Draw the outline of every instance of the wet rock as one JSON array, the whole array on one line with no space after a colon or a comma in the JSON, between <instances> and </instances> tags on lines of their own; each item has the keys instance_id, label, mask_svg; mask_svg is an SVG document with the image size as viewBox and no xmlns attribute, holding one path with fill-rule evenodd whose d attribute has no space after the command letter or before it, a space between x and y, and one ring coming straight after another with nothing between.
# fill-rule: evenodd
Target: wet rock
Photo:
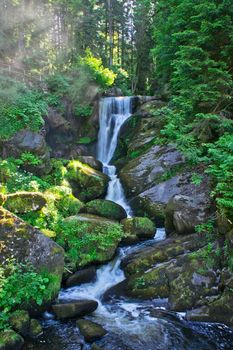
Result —
<instances>
[{"instance_id":1,"label":"wet rock","mask_svg":"<svg viewBox=\"0 0 233 350\"><path fill-rule=\"evenodd\" d=\"M57 304L52 306L52 309L58 319L63 319L79 317L84 316L93 312L97 309L99 303L93 300L80 300L78 301L77 301L65 304Z\"/></svg>"},{"instance_id":2,"label":"wet rock","mask_svg":"<svg viewBox=\"0 0 233 350\"><path fill-rule=\"evenodd\" d=\"M81 163L89 165L90 167L101 172L103 167L102 163L98 160L91 156L77 156L75 159L81 162Z\"/></svg>"},{"instance_id":3,"label":"wet rock","mask_svg":"<svg viewBox=\"0 0 233 350\"><path fill-rule=\"evenodd\" d=\"M34 319L31 319L30 324L29 332L28 336L32 338L36 338L43 334L43 330L41 325L38 320Z\"/></svg>"},{"instance_id":4,"label":"wet rock","mask_svg":"<svg viewBox=\"0 0 233 350\"><path fill-rule=\"evenodd\" d=\"M66 283L66 287L70 287L78 285L85 283L92 282L96 277L96 268L94 267L91 267L78 271L67 279Z\"/></svg>"},{"instance_id":5,"label":"wet rock","mask_svg":"<svg viewBox=\"0 0 233 350\"><path fill-rule=\"evenodd\" d=\"M91 350L105 350L103 348L94 343L91 348Z\"/></svg>"},{"instance_id":6,"label":"wet rock","mask_svg":"<svg viewBox=\"0 0 233 350\"><path fill-rule=\"evenodd\" d=\"M52 240L48 238L37 229L32 227L3 208L0 208L0 239L1 243L0 248L0 264L5 264L7 260L13 258L17 261L25 263L31 263L37 272L45 271L51 278L51 282L47 287L48 291L47 295L51 296L42 302L48 304L56 296L59 291L64 267L64 250ZM24 308L30 309L31 305L25 305Z\"/></svg>"},{"instance_id":7,"label":"wet rock","mask_svg":"<svg viewBox=\"0 0 233 350\"><path fill-rule=\"evenodd\" d=\"M197 195L193 194L192 197L188 196L181 195L177 195L171 198L168 203L165 210L165 228L168 233L174 231L179 234L188 234L194 232L196 226L207 222L211 217L213 210L210 199L205 193L200 193Z\"/></svg>"},{"instance_id":8,"label":"wet rock","mask_svg":"<svg viewBox=\"0 0 233 350\"><path fill-rule=\"evenodd\" d=\"M24 342L23 338L18 334L11 330L5 330L7 331L0 332L0 350L19 350L23 348Z\"/></svg>"},{"instance_id":9,"label":"wet rock","mask_svg":"<svg viewBox=\"0 0 233 350\"><path fill-rule=\"evenodd\" d=\"M85 341L89 342L93 342L103 337L107 332L102 326L94 322L87 320L81 319L76 321L76 323L81 333L84 337Z\"/></svg>"},{"instance_id":10,"label":"wet rock","mask_svg":"<svg viewBox=\"0 0 233 350\"><path fill-rule=\"evenodd\" d=\"M9 321L10 326L18 333L22 335L22 336L26 336L28 333L30 325L30 319L29 314L27 311L23 310L18 310L11 314Z\"/></svg>"},{"instance_id":11,"label":"wet rock","mask_svg":"<svg viewBox=\"0 0 233 350\"><path fill-rule=\"evenodd\" d=\"M124 232L125 232L122 241L123 244L132 243L134 243L140 240L153 238L154 237L156 232L156 228L153 222L149 219L145 217L135 217L133 218L127 218L121 221L122 226L123 224Z\"/></svg>"},{"instance_id":12,"label":"wet rock","mask_svg":"<svg viewBox=\"0 0 233 350\"><path fill-rule=\"evenodd\" d=\"M38 211L46 205L46 199L44 195L42 193L38 192L18 192L11 194L7 195L7 198L5 204L4 202L4 207L10 211L14 213L19 213L21 214L34 211Z\"/></svg>"},{"instance_id":13,"label":"wet rock","mask_svg":"<svg viewBox=\"0 0 233 350\"><path fill-rule=\"evenodd\" d=\"M85 206L85 210L87 213L96 215L110 219L117 220L119 221L127 217L127 215L124 209L118 204L108 200L98 199L87 203Z\"/></svg>"},{"instance_id":14,"label":"wet rock","mask_svg":"<svg viewBox=\"0 0 233 350\"><path fill-rule=\"evenodd\" d=\"M81 200L87 201L90 200L102 197L106 194L108 182L109 180L108 176L92 168L88 165L82 163L76 160L68 162L67 168L67 172L66 176L70 183L73 190L74 195Z\"/></svg>"}]
</instances>

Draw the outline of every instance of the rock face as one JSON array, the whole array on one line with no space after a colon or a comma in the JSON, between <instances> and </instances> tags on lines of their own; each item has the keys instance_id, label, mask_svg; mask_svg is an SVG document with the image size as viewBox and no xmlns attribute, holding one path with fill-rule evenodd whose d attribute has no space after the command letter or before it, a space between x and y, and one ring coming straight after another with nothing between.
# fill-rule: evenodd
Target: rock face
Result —
<instances>
[{"instance_id":1,"label":"rock face","mask_svg":"<svg viewBox=\"0 0 233 350\"><path fill-rule=\"evenodd\" d=\"M107 332L102 326L94 322L92 322L88 320L81 319L76 321L76 323L81 333L84 337L85 341L89 342L93 342L103 337Z\"/></svg>"},{"instance_id":2,"label":"rock face","mask_svg":"<svg viewBox=\"0 0 233 350\"><path fill-rule=\"evenodd\" d=\"M87 213L96 215L110 219L119 221L127 217L126 211L118 204L108 200L104 200L98 199L87 203L84 208Z\"/></svg>"},{"instance_id":3,"label":"rock face","mask_svg":"<svg viewBox=\"0 0 233 350\"><path fill-rule=\"evenodd\" d=\"M46 200L45 196L41 193L37 192L18 192L11 194L7 195L7 198L4 204L4 207L10 211L17 214L18 213L22 214L28 212L37 211L44 207L46 204Z\"/></svg>"},{"instance_id":4,"label":"rock face","mask_svg":"<svg viewBox=\"0 0 233 350\"><path fill-rule=\"evenodd\" d=\"M77 156L76 159L77 160L84 164L86 164L90 166L92 168L101 172L103 167L102 163L93 157L91 156Z\"/></svg>"},{"instance_id":5,"label":"rock face","mask_svg":"<svg viewBox=\"0 0 233 350\"><path fill-rule=\"evenodd\" d=\"M91 300L79 300L81 301L77 301L65 304L57 304L52 306L52 309L58 319L65 319L69 318L80 317L89 314L93 312L97 309L98 305L99 304L95 301Z\"/></svg>"},{"instance_id":6,"label":"rock face","mask_svg":"<svg viewBox=\"0 0 233 350\"><path fill-rule=\"evenodd\" d=\"M51 298L55 297L59 290L64 267L64 253L63 249L50 239L45 236L38 230L29 225L6 210L0 207L0 239L1 243L0 248L0 264L4 264L8 258L12 259L13 258L20 262L30 262L38 272L43 271L53 276L54 276L54 282L50 287L53 292L52 293ZM49 300L45 301L49 303Z\"/></svg>"},{"instance_id":7,"label":"rock face","mask_svg":"<svg viewBox=\"0 0 233 350\"><path fill-rule=\"evenodd\" d=\"M81 200L87 201L90 200L102 197L106 194L109 178L104 174L94 169L89 166L78 161L70 161L67 166L67 172L66 176L70 183L72 187L74 195Z\"/></svg>"},{"instance_id":8,"label":"rock face","mask_svg":"<svg viewBox=\"0 0 233 350\"><path fill-rule=\"evenodd\" d=\"M208 248L205 238L198 235L192 235L180 238L171 238L146 249L142 252L136 253L126 259L122 264L127 277L126 284L127 294L134 297L145 299L167 298L171 309L177 311L185 311L199 305L203 305L208 304L208 300L219 293L218 286L220 276L218 270L220 263L218 260L211 261L211 268L208 264L207 256L208 252Z\"/></svg>"}]
</instances>

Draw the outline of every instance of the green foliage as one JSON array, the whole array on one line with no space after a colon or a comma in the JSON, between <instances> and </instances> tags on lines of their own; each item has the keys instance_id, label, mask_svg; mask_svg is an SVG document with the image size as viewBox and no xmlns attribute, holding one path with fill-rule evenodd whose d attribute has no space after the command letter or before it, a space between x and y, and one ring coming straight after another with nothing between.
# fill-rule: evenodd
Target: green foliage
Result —
<instances>
[{"instance_id":1,"label":"green foliage","mask_svg":"<svg viewBox=\"0 0 233 350\"><path fill-rule=\"evenodd\" d=\"M64 220L59 222L56 229L57 235L56 242L65 249L67 262L72 266L76 265L81 267L96 261L106 261L104 257L108 252L114 246L118 243L123 235L122 225L108 222L106 223L95 223L91 224L84 221L77 221L74 216L74 219Z\"/></svg>"},{"instance_id":2,"label":"green foliage","mask_svg":"<svg viewBox=\"0 0 233 350\"><path fill-rule=\"evenodd\" d=\"M80 144L85 144L83 145L87 144L89 144L94 141L89 137L85 136L87 137L83 137L78 140L79 145Z\"/></svg>"},{"instance_id":3,"label":"green foliage","mask_svg":"<svg viewBox=\"0 0 233 350\"><path fill-rule=\"evenodd\" d=\"M93 111L93 107L89 105L79 105L75 107L74 111L74 115L79 118L80 117L90 117Z\"/></svg>"},{"instance_id":4,"label":"green foliage","mask_svg":"<svg viewBox=\"0 0 233 350\"><path fill-rule=\"evenodd\" d=\"M191 182L195 185L198 186L202 183L203 179L203 176L199 175L201 174L193 173L191 178Z\"/></svg>"},{"instance_id":5,"label":"green foliage","mask_svg":"<svg viewBox=\"0 0 233 350\"><path fill-rule=\"evenodd\" d=\"M198 233L201 233L212 234L214 230L214 220L209 220L208 222L198 225L195 227L195 231Z\"/></svg>"},{"instance_id":6,"label":"green foliage","mask_svg":"<svg viewBox=\"0 0 233 350\"><path fill-rule=\"evenodd\" d=\"M80 60L81 67L83 67L85 71L87 71L95 82L102 88L105 89L113 85L115 80L116 76L113 71L109 69L104 67L101 59L99 58L94 57L90 50L86 50L86 56Z\"/></svg>"},{"instance_id":7,"label":"green foliage","mask_svg":"<svg viewBox=\"0 0 233 350\"><path fill-rule=\"evenodd\" d=\"M0 330L4 329L8 326L7 322L11 312L15 310L18 307L22 308L30 303L36 303L37 305L41 305L43 301L48 297L48 287L50 283L50 277L48 273L41 274L35 271L33 267L29 264L18 263L14 261L10 261L5 265L0 268L0 311L1 315Z\"/></svg>"},{"instance_id":8,"label":"green foliage","mask_svg":"<svg viewBox=\"0 0 233 350\"><path fill-rule=\"evenodd\" d=\"M0 99L0 112L1 116L0 125L0 139L4 140L8 139L21 129L29 127L33 131L38 131L44 124L43 116L47 114L47 104L43 99L43 95L37 92L33 91L27 91L18 95L16 101L10 103Z\"/></svg>"},{"instance_id":9,"label":"green foliage","mask_svg":"<svg viewBox=\"0 0 233 350\"><path fill-rule=\"evenodd\" d=\"M208 144L208 158L211 162L211 163L206 171L207 173L212 175L215 180L216 184L215 191L214 189L213 194L216 198L217 204L229 219L233 220L232 209L233 211L233 135L231 134L225 133L218 141L213 144Z\"/></svg>"},{"instance_id":10,"label":"green foliage","mask_svg":"<svg viewBox=\"0 0 233 350\"><path fill-rule=\"evenodd\" d=\"M21 164L25 165L38 165L42 164L42 160L37 156L35 155L30 152L23 152L21 155L20 159L19 161L22 162ZM18 162L19 165L21 163Z\"/></svg>"}]
</instances>

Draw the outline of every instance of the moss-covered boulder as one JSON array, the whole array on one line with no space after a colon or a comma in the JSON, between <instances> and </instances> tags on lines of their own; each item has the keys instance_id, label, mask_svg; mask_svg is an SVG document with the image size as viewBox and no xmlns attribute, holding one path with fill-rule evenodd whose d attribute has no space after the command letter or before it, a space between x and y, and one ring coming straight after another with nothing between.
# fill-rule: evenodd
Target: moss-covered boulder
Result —
<instances>
[{"instance_id":1,"label":"moss-covered boulder","mask_svg":"<svg viewBox=\"0 0 233 350\"><path fill-rule=\"evenodd\" d=\"M110 219L117 220L119 221L127 217L126 211L118 204L108 200L101 199L97 199L87 203L84 208L87 213L96 215Z\"/></svg>"},{"instance_id":2,"label":"moss-covered boulder","mask_svg":"<svg viewBox=\"0 0 233 350\"><path fill-rule=\"evenodd\" d=\"M0 350L19 350L23 348L24 342L23 338L18 334L11 330L5 330L7 331L0 332Z\"/></svg>"},{"instance_id":3,"label":"moss-covered boulder","mask_svg":"<svg viewBox=\"0 0 233 350\"><path fill-rule=\"evenodd\" d=\"M46 199L44 195L42 193L38 192L18 192L11 194L7 195L7 198L5 204L4 202L4 207L10 211L17 214L21 214L29 212L37 211L44 207L46 204Z\"/></svg>"},{"instance_id":4,"label":"moss-covered boulder","mask_svg":"<svg viewBox=\"0 0 233 350\"><path fill-rule=\"evenodd\" d=\"M139 240L148 239L153 238L156 232L156 228L154 224L149 218L143 217L135 217L133 218L127 218L121 221L121 223L123 226L124 232L124 236L122 242L123 243L129 243L136 242Z\"/></svg>"},{"instance_id":5,"label":"moss-covered boulder","mask_svg":"<svg viewBox=\"0 0 233 350\"><path fill-rule=\"evenodd\" d=\"M28 334L29 329L30 325L30 317L28 312L24 310L18 310L11 314L9 321L10 326L18 333L22 335L23 336L27 336Z\"/></svg>"},{"instance_id":6,"label":"moss-covered boulder","mask_svg":"<svg viewBox=\"0 0 233 350\"><path fill-rule=\"evenodd\" d=\"M88 165L84 164L76 160L72 160L67 165L67 170L66 177L70 183L73 190L74 195L81 200L87 201L90 200L103 197L106 193L109 179L108 176L92 168Z\"/></svg>"},{"instance_id":7,"label":"moss-covered boulder","mask_svg":"<svg viewBox=\"0 0 233 350\"><path fill-rule=\"evenodd\" d=\"M106 262L112 259L123 235L123 231L122 227L119 223L93 215L87 214L81 214L79 215L70 217L64 220L57 235L56 241L63 246L66 252L66 259L67 263L72 265L76 270L76 267L80 268L90 264L98 264Z\"/></svg>"},{"instance_id":8,"label":"moss-covered boulder","mask_svg":"<svg viewBox=\"0 0 233 350\"><path fill-rule=\"evenodd\" d=\"M87 320L81 319L76 321L76 323L79 329L85 340L85 341L89 342L93 342L103 337L107 332L102 326L94 322Z\"/></svg>"},{"instance_id":9,"label":"moss-covered boulder","mask_svg":"<svg viewBox=\"0 0 233 350\"><path fill-rule=\"evenodd\" d=\"M64 251L60 246L40 232L38 229L34 228L8 211L0 207L0 264L4 265L6 261L14 259L18 262L32 265L35 271L46 276L46 281L48 280L45 299L40 302L43 306L55 298L59 291L64 267ZM31 303L23 305L24 309L30 309L32 305Z\"/></svg>"}]
</instances>

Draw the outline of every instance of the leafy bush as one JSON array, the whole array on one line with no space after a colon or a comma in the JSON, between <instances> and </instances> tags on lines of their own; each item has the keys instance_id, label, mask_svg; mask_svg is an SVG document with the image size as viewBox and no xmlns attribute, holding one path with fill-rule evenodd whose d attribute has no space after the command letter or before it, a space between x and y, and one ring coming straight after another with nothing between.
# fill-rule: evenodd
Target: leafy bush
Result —
<instances>
[{"instance_id":1,"label":"leafy bush","mask_svg":"<svg viewBox=\"0 0 233 350\"><path fill-rule=\"evenodd\" d=\"M10 103L0 100L0 112L1 116L0 125L0 139L4 140L8 139L12 136L18 131L24 128L29 128L33 131L38 131L44 124L43 116L47 114L47 104L43 99L43 95L37 92L33 91L27 92L19 94L16 101Z\"/></svg>"},{"instance_id":2,"label":"leafy bush","mask_svg":"<svg viewBox=\"0 0 233 350\"><path fill-rule=\"evenodd\" d=\"M92 113L93 109L94 108L89 105L77 105L74 110L74 115L77 117L90 117Z\"/></svg>"},{"instance_id":3,"label":"leafy bush","mask_svg":"<svg viewBox=\"0 0 233 350\"><path fill-rule=\"evenodd\" d=\"M44 273L44 274L37 273L34 269L30 264L17 263L14 261L10 261L3 267L2 265L0 268L0 313L1 315L0 330L7 327L7 322L11 312L15 310L18 307L22 308L30 303L36 303L37 305L41 305L43 301L48 298L48 287L50 283L50 278L49 274Z\"/></svg>"},{"instance_id":4,"label":"leafy bush","mask_svg":"<svg viewBox=\"0 0 233 350\"><path fill-rule=\"evenodd\" d=\"M231 134L225 133L218 141L213 144L208 144L208 153L211 163L208 168L206 172L210 174L214 177L216 184L213 194L216 198L217 205L224 213L227 217L233 221L233 163L233 135Z\"/></svg>"}]
</instances>

